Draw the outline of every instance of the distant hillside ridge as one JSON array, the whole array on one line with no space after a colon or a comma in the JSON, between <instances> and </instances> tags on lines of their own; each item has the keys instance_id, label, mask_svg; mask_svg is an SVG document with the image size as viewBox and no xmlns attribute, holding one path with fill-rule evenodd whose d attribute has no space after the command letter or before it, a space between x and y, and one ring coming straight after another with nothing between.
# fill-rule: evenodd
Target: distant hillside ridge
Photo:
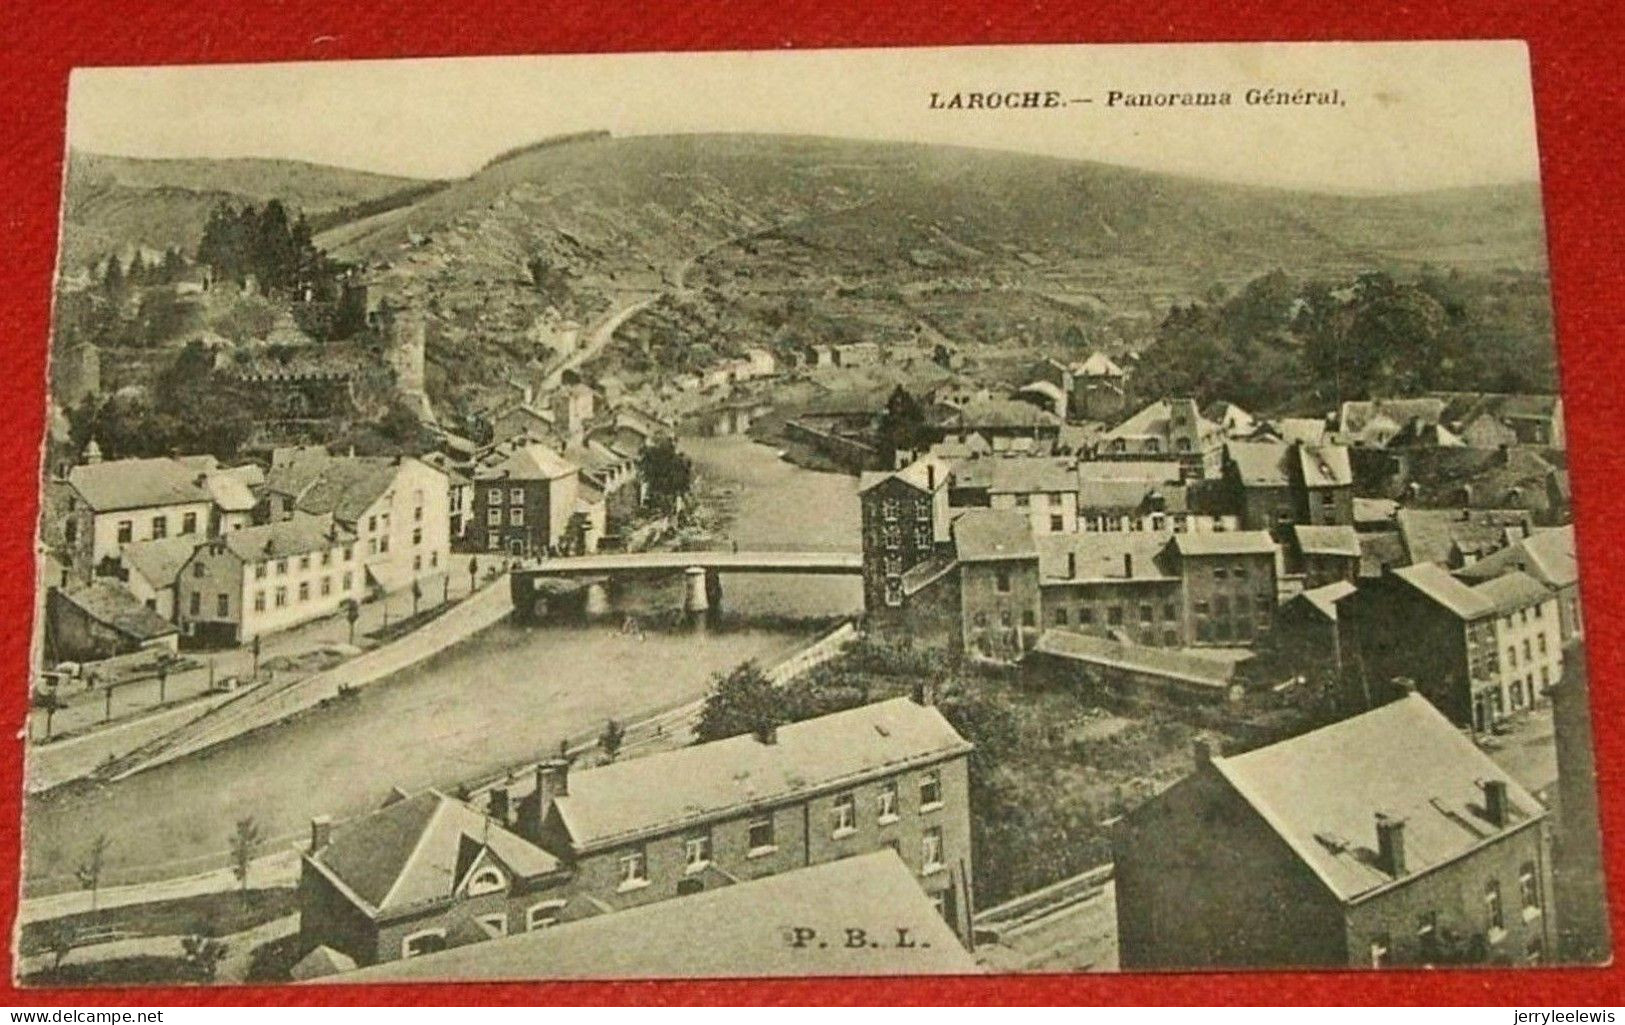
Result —
<instances>
[{"instance_id":1,"label":"distant hillside ridge","mask_svg":"<svg viewBox=\"0 0 1625 1025\"><path fill-rule=\"evenodd\" d=\"M553 147L588 141L605 140L611 138L611 132L606 129L597 129L549 136L531 143L503 151L490 159L483 165L482 170L526 154Z\"/></svg>"}]
</instances>

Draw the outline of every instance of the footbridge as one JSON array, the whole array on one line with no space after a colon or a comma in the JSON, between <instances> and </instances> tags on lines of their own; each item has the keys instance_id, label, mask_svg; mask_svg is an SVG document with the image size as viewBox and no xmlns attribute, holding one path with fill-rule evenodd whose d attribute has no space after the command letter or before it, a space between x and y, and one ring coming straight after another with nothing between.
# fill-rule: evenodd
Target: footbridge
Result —
<instances>
[{"instance_id":1,"label":"footbridge","mask_svg":"<svg viewBox=\"0 0 1625 1025\"><path fill-rule=\"evenodd\" d=\"M855 552L802 551L718 551L658 551L634 553L613 553L549 558L537 563L519 566L511 570L511 585L515 609L534 613L538 606L565 594L578 594L585 613L590 616L605 614L610 610L609 584L620 580L685 575L684 610L693 614L720 607L722 574L862 575L862 554Z\"/></svg>"}]
</instances>

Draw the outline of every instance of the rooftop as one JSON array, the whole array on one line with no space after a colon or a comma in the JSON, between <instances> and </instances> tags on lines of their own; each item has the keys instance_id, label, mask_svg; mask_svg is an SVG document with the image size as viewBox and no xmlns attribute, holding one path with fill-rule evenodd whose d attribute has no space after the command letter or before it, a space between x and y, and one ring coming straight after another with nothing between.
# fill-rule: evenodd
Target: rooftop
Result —
<instances>
[{"instance_id":1,"label":"rooftop","mask_svg":"<svg viewBox=\"0 0 1625 1025\"><path fill-rule=\"evenodd\" d=\"M1359 536L1352 527L1345 525L1319 526L1298 524L1291 527L1299 552L1312 555L1331 555L1360 558L1361 550Z\"/></svg>"},{"instance_id":2,"label":"rooftop","mask_svg":"<svg viewBox=\"0 0 1625 1025\"><path fill-rule=\"evenodd\" d=\"M1504 614L1537 604L1548 599L1551 595L1546 586L1527 574L1515 569L1474 585L1473 591L1489 602L1496 613Z\"/></svg>"},{"instance_id":3,"label":"rooftop","mask_svg":"<svg viewBox=\"0 0 1625 1025\"><path fill-rule=\"evenodd\" d=\"M98 579L89 584L60 592L64 598L81 609L90 618L139 643L157 639L178 632L175 626L138 600L125 588L106 579Z\"/></svg>"},{"instance_id":4,"label":"rooftop","mask_svg":"<svg viewBox=\"0 0 1625 1025\"><path fill-rule=\"evenodd\" d=\"M1401 508L1394 515L1408 560L1413 563L1427 562L1448 563L1458 552L1486 555L1508 545L1508 532L1521 533L1530 523L1529 514L1521 510L1410 509Z\"/></svg>"},{"instance_id":5,"label":"rooftop","mask_svg":"<svg viewBox=\"0 0 1625 1025\"><path fill-rule=\"evenodd\" d=\"M1033 650L1056 657L1167 678L1208 688L1225 689L1234 681L1236 661L1208 656L1192 651L1139 645L1063 629L1047 629L1038 639Z\"/></svg>"},{"instance_id":6,"label":"rooftop","mask_svg":"<svg viewBox=\"0 0 1625 1025\"><path fill-rule=\"evenodd\" d=\"M1546 814L1533 797L1478 749L1423 697L1413 694L1389 704L1299 736L1240 755L1213 759L1213 766L1339 899L1350 903L1396 880L1377 859L1375 818L1378 813L1404 821L1407 877L1461 858L1482 844ZM1487 815L1481 781L1498 780L1508 784L1508 824L1496 825Z\"/></svg>"},{"instance_id":7,"label":"rooftop","mask_svg":"<svg viewBox=\"0 0 1625 1025\"><path fill-rule=\"evenodd\" d=\"M578 472L577 466L547 446L532 442L496 450L474 470L475 481L510 480L551 480L567 477Z\"/></svg>"},{"instance_id":8,"label":"rooftop","mask_svg":"<svg viewBox=\"0 0 1625 1025\"><path fill-rule=\"evenodd\" d=\"M1174 536L1175 547L1182 556L1249 555L1276 554L1277 546L1267 531L1211 531L1205 532L1179 533Z\"/></svg>"},{"instance_id":9,"label":"rooftop","mask_svg":"<svg viewBox=\"0 0 1625 1025\"><path fill-rule=\"evenodd\" d=\"M1069 457L1039 456L994 456L964 460L954 470L954 485L959 488L986 488L991 494L1014 493L1062 492L1076 490L1077 481L1073 460Z\"/></svg>"},{"instance_id":10,"label":"rooftop","mask_svg":"<svg viewBox=\"0 0 1625 1025\"><path fill-rule=\"evenodd\" d=\"M245 562L250 563L327 550L356 540L354 535L335 524L332 517L296 513L292 518L230 532L214 540Z\"/></svg>"},{"instance_id":11,"label":"rooftop","mask_svg":"<svg viewBox=\"0 0 1625 1025\"><path fill-rule=\"evenodd\" d=\"M961 513L952 523L951 534L959 562L995 561L1034 558L1037 552L1029 518L1024 511L974 508Z\"/></svg>"},{"instance_id":12,"label":"rooftop","mask_svg":"<svg viewBox=\"0 0 1625 1025\"><path fill-rule=\"evenodd\" d=\"M94 512L110 512L198 502L208 502L212 500L205 483L214 466L213 457L203 457L205 462L160 457L121 460L78 465L69 470L67 482Z\"/></svg>"},{"instance_id":13,"label":"rooftop","mask_svg":"<svg viewBox=\"0 0 1625 1025\"><path fill-rule=\"evenodd\" d=\"M1474 619L1493 614L1495 610L1491 601L1435 563L1419 563L1414 565L1394 570L1392 575L1462 619Z\"/></svg>"},{"instance_id":14,"label":"rooftop","mask_svg":"<svg viewBox=\"0 0 1625 1025\"><path fill-rule=\"evenodd\" d=\"M189 561L194 551L203 540L194 534L146 541L128 543L120 547L119 560L126 568L139 574L157 588L172 585L183 566Z\"/></svg>"},{"instance_id":15,"label":"rooftop","mask_svg":"<svg viewBox=\"0 0 1625 1025\"><path fill-rule=\"evenodd\" d=\"M1077 469L1079 483L1122 481L1143 481L1156 483L1175 482L1182 480L1180 463L1176 462L1136 461L1117 461L1106 460L1079 462Z\"/></svg>"},{"instance_id":16,"label":"rooftop","mask_svg":"<svg viewBox=\"0 0 1625 1025\"><path fill-rule=\"evenodd\" d=\"M431 790L392 803L334 829L329 843L309 857L361 907L374 917L449 898L464 884L471 868L487 854L511 875L523 879L545 875L560 868L555 858L464 803Z\"/></svg>"},{"instance_id":17,"label":"rooftop","mask_svg":"<svg viewBox=\"0 0 1625 1025\"><path fill-rule=\"evenodd\" d=\"M568 795L556 798L553 807L567 829L576 853L674 829L750 807L763 807L913 765L925 764L968 752L972 747L935 708L898 698L778 727L774 743L765 743L748 734L570 773Z\"/></svg>"},{"instance_id":18,"label":"rooftop","mask_svg":"<svg viewBox=\"0 0 1625 1025\"><path fill-rule=\"evenodd\" d=\"M927 455L915 460L903 468L894 471L882 472L869 471L860 475L859 492L864 492L886 480L895 478L917 489L929 493L947 485L952 474L949 462L934 455Z\"/></svg>"},{"instance_id":19,"label":"rooftop","mask_svg":"<svg viewBox=\"0 0 1625 1025\"><path fill-rule=\"evenodd\" d=\"M1075 580L1124 580L1163 581L1179 579L1166 564L1165 554L1169 545L1169 534L1132 531L1055 533L1040 536L1034 540L1039 554L1040 578L1045 582Z\"/></svg>"},{"instance_id":20,"label":"rooftop","mask_svg":"<svg viewBox=\"0 0 1625 1025\"><path fill-rule=\"evenodd\" d=\"M478 981L575 978L670 978L970 974L981 971L894 851L882 850L487 942L475 943L428 955L388 962L328 979L340 983L427 980ZM785 938L789 923L814 930L818 936L842 937L853 927L873 936L894 936L904 928L917 946L850 947L840 942L794 947Z\"/></svg>"},{"instance_id":21,"label":"rooftop","mask_svg":"<svg viewBox=\"0 0 1625 1025\"><path fill-rule=\"evenodd\" d=\"M1573 525L1559 527L1537 530L1528 537L1506 548L1482 558L1460 570L1459 575L1468 579L1483 580L1514 570L1523 571L1551 588L1573 586L1578 581L1578 568Z\"/></svg>"},{"instance_id":22,"label":"rooftop","mask_svg":"<svg viewBox=\"0 0 1625 1025\"><path fill-rule=\"evenodd\" d=\"M1303 601L1316 610L1327 619L1335 621L1338 617L1336 603L1356 592L1356 586L1346 581L1335 581L1329 584L1301 592L1292 600Z\"/></svg>"}]
</instances>

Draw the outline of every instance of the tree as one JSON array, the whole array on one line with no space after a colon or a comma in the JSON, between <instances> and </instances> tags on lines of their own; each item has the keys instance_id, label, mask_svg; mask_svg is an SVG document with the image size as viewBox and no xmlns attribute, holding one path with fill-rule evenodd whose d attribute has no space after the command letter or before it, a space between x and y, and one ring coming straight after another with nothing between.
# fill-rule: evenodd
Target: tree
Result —
<instances>
[{"instance_id":1,"label":"tree","mask_svg":"<svg viewBox=\"0 0 1625 1025\"><path fill-rule=\"evenodd\" d=\"M675 440L667 438L645 448L640 458L640 472L647 489L648 501L657 508L667 512L677 511L692 488L693 472L691 460L678 450Z\"/></svg>"},{"instance_id":2,"label":"tree","mask_svg":"<svg viewBox=\"0 0 1625 1025\"><path fill-rule=\"evenodd\" d=\"M181 938L182 956L186 963L197 972L202 979L211 981L215 978L219 965L228 951L228 945L222 940L200 933L192 933Z\"/></svg>"},{"instance_id":3,"label":"tree","mask_svg":"<svg viewBox=\"0 0 1625 1025\"><path fill-rule=\"evenodd\" d=\"M607 721L604 729L599 738L599 746L608 761L614 761L623 746L626 730L616 719L611 718Z\"/></svg>"},{"instance_id":4,"label":"tree","mask_svg":"<svg viewBox=\"0 0 1625 1025\"><path fill-rule=\"evenodd\" d=\"M54 687L37 687L33 693L33 706L35 710L45 712L45 735L43 739L50 740L52 735L52 724L55 712L64 707L65 703Z\"/></svg>"},{"instance_id":5,"label":"tree","mask_svg":"<svg viewBox=\"0 0 1625 1025\"><path fill-rule=\"evenodd\" d=\"M930 444L931 434L923 405L909 392L898 384L888 398L876 429L877 441L883 453L890 458L896 451L916 451Z\"/></svg>"},{"instance_id":6,"label":"tree","mask_svg":"<svg viewBox=\"0 0 1625 1025\"><path fill-rule=\"evenodd\" d=\"M90 910L95 911L98 891L105 863L105 857L110 842L105 834L99 834L93 841L85 859L76 870L76 876L80 886L90 892Z\"/></svg>"},{"instance_id":7,"label":"tree","mask_svg":"<svg viewBox=\"0 0 1625 1025\"><path fill-rule=\"evenodd\" d=\"M45 949L52 954L52 973L60 970L63 962L75 947L77 939L77 929L73 926L71 917L62 917L49 920L43 924Z\"/></svg>"},{"instance_id":8,"label":"tree","mask_svg":"<svg viewBox=\"0 0 1625 1025\"><path fill-rule=\"evenodd\" d=\"M476 585L476 580L478 569L478 562L477 557L471 556L468 563L468 574L470 582L469 589L471 594L474 590Z\"/></svg>"},{"instance_id":9,"label":"tree","mask_svg":"<svg viewBox=\"0 0 1625 1025\"><path fill-rule=\"evenodd\" d=\"M102 280L103 289L109 297L116 300L122 297L125 290L126 283L123 267L117 254L113 254L108 257Z\"/></svg>"},{"instance_id":10,"label":"tree","mask_svg":"<svg viewBox=\"0 0 1625 1025\"><path fill-rule=\"evenodd\" d=\"M418 613L420 600L422 595L422 591L420 583L417 579L413 579L411 587L412 607L412 614L415 618Z\"/></svg>"},{"instance_id":11,"label":"tree","mask_svg":"<svg viewBox=\"0 0 1625 1025\"><path fill-rule=\"evenodd\" d=\"M782 696L755 661L747 660L726 674L718 674L704 703L695 730L696 743L703 743L774 728L782 722Z\"/></svg>"},{"instance_id":12,"label":"tree","mask_svg":"<svg viewBox=\"0 0 1625 1025\"><path fill-rule=\"evenodd\" d=\"M344 606L344 612L348 625L349 644L353 646L355 642L355 627L360 614L359 604L353 599L346 599Z\"/></svg>"},{"instance_id":13,"label":"tree","mask_svg":"<svg viewBox=\"0 0 1625 1025\"><path fill-rule=\"evenodd\" d=\"M246 902L248 891L249 871L254 854L262 839L261 829L251 816L237 820L234 832L229 841L231 861L234 876L239 882L242 894Z\"/></svg>"}]
</instances>

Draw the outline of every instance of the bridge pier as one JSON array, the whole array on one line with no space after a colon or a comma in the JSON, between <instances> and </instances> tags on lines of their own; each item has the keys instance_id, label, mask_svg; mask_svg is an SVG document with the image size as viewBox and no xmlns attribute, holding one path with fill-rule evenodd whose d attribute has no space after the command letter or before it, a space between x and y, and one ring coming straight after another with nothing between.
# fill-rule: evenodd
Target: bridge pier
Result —
<instances>
[{"instance_id":1,"label":"bridge pier","mask_svg":"<svg viewBox=\"0 0 1625 1025\"><path fill-rule=\"evenodd\" d=\"M702 566L691 566L685 570L684 611L691 617L706 613L710 606L710 588L708 584L708 573Z\"/></svg>"},{"instance_id":2,"label":"bridge pier","mask_svg":"<svg viewBox=\"0 0 1625 1025\"><path fill-rule=\"evenodd\" d=\"M715 617L722 612L723 604L723 594L720 575L715 569L705 571L704 585L707 602L707 611L711 617Z\"/></svg>"},{"instance_id":3,"label":"bridge pier","mask_svg":"<svg viewBox=\"0 0 1625 1025\"><path fill-rule=\"evenodd\" d=\"M603 618L611 613L612 607L607 580L595 580L587 584L584 591L583 606L584 616L589 619Z\"/></svg>"}]
</instances>

